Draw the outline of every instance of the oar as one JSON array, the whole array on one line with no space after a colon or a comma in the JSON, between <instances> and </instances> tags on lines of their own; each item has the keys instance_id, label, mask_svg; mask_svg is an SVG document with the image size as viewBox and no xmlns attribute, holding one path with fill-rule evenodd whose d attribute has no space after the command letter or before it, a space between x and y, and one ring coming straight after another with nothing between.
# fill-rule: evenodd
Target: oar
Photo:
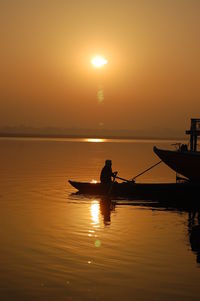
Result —
<instances>
[{"instance_id":1,"label":"oar","mask_svg":"<svg viewBox=\"0 0 200 301\"><path fill-rule=\"evenodd\" d=\"M142 175L153 168L160 164L162 161L161 159L160 161L148 168L134 177L132 179L133 181L138 177Z\"/></svg>"},{"instance_id":2,"label":"oar","mask_svg":"<svg viewBox=\"0 0 200 301\"><path fill-rule=\"evenodd\" d=\"M116 176L116 178L121 180L124 181L133 183L134 181L126 179Z\"/></svg>"},{"instance_id":3,"label":"oar","mask_svg":"<svg viewBox=\"0 0 200 301\"><path fill-rule=\"evenodd\" d=\"M134 183L136 178L137 178L145 173L158 165L162 162L162 160L158 162L145 170L134 177L133 176L132 180L129 180L116 176L116 178L127 182Z\"/></svg>"}]
</instances>

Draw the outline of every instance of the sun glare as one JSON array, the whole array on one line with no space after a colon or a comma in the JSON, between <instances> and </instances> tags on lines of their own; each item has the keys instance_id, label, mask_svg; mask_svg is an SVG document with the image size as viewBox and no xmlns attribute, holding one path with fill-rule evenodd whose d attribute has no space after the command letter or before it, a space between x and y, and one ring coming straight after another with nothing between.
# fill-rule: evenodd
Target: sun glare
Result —
<instances>
[{"instance_id":1,"label":"sun glare","mask_svg":"<svg viewBox=\"0 0 200 301\"><path fill-rule=\"evenodd\" d=\"M95 68L100 68L107 64L109 62L102 56L94 56L96 57L92 58L91 62L92 64Z\"/></svg>"}]
</instances>

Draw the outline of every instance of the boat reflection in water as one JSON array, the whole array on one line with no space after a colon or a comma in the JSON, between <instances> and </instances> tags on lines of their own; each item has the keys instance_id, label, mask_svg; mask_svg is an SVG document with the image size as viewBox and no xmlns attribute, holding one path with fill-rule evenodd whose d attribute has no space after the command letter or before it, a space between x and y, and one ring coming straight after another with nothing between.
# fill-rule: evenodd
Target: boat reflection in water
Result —
<instances>
[{"instance_id":1,"label":"boat reflection in water","mask_svg":"<svg viewBox=\"0 0 200 301\"><path fill-rule=\"evenodd\" d=\"M148 200L150 201L127 199L129 198L124 199L114 200L110 197L98 197L94 200L93 198L90 207L90 212L92 224L93 228L99 228L101 221L101 216L105 226L109 226L111 223L111 216L114 211L116 207L125 206L132 206L146 209L156 211L154 210L162 211L162 210L170 212L187 213L188 215L187 231L188 235L188 239L192 250L196 255L196 260L199 265L200 263L200 204L198 204L198 200L191 199L186 202L181 202L180 198L179 200L158 201ZM72 194L80 197L81 199L81 195L76 193L77 194ZM99 242L99 240L96 241Z\"/></svg>"},{"instance_id":2,"label":"boat reflection in water","mask_svg":"<svg viewBox=\"0 0 200 301\"><path fill-rule=\"evenodd\" d=\"M192 251L196 253L197 257L196 259L198 264L199 262L200 264L200 208L198 209L196 209L189 211L188 216L188 231L190 243Z\"/></svg>"},{"instance_id":3,"label":"boat reflection in water","mask_svg":"<svg viewBox=\"0 0 200 301\"><path fill-rule=\"evenodd\" d=\"M100 210L103 217L104 223L105 225L109 225L111 222L111 212L115 210L115 202L112 202L111 198L107 197L108 198L104 197L106 198L101 198L100 203Z\"/></svg>"},{"instance_id":4,"label":"boat reflection in water","mask_svg":"<svg viewBox=\"0 0 200 301\"><path fill-rule=\"evenodd\" d=\"M191 248L191 249L196 255L196 260L199 265L200 263L200 204L193 206L195 205L188 206L188 202L186 207L184 202L182 206L180 204L180 200L177 200L177 202L173 203L169 201L168 203L156 202L150 202L152 201L146 202L139 201L137 202L132 202L127 200L125 201L126 202L122 201L118 204L116 202L116 205L120 205L120 204L124 205L135 206L140 206L148 208L151 210L162 210L174 212L174 211L182 213L188 213L188 236ZM192 205L193 204L195 203L195 200L190 200ZM166 205L169 204L171 205ZM176 205L179 204L178 206Z\"/></svg>"}]
</instances>

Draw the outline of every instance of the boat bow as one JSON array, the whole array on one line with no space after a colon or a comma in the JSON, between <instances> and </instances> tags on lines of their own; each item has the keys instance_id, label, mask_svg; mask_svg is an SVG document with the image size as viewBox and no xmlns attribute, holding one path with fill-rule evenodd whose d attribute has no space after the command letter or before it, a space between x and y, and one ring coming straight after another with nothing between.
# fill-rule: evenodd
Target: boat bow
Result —
<instances>
[{"instance_id":1,"label":"boat bow","mask_svg":"<svg viewBox=\"0 0 200 301\"><path fill-rule=\"evenodd\" d=\"M165 150L154 147L153 149L155 154L167 165L176 172L191 180L192 181L200 181L200 153L195 151L196 152L190 151L185 150L187 151L174 150L176 151L170 150Z\"/></svg>"}]
</instances>

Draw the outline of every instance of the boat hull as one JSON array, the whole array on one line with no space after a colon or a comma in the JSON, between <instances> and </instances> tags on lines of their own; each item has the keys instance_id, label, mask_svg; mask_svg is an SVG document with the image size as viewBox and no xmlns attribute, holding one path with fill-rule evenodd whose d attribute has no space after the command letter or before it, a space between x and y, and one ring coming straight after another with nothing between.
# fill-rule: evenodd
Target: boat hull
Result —
<instances>
[{"instance_id":1,"label":"boat hull","mask_svg":"<svg viewBox=\"0 0 200 301\"><path fill-rule=\"evenodd\" d=\"M194 182L200 182L200 153L198 152L184 151L182 152L180 151L162 150L156 147L154 147L154 151L159 158L167 165L176 172L180 174Z\"/></svg>"},{"instance_id":2,"label":"boat hull","mask_svg":"<svg viewBox=\"0 0 200 301\"><path fill-rule=\"evenodd\" d=\"M197 200L196 196L200 193L200 184L194 183L130 183L126 182L120 183L113 183L112 186L99 183L91 183L71 181L69 179L69 182L73 187L77 189L79 193L83 194L92 195L122 197L141 200L170 200L179 199L181 200L186 199L188 200L193 199Z\"/></svg>"}]
</instances>

